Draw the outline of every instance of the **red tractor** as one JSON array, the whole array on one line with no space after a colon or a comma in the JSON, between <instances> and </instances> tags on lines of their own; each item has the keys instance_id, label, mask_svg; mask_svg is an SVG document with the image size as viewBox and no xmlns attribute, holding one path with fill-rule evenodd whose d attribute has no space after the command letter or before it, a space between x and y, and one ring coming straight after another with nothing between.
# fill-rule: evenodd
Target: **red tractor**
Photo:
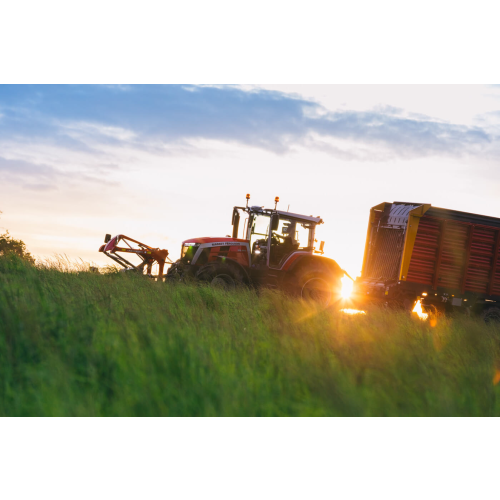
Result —
<instances>
[{"instance_id":1,"label":"red tractor","mask_svg":"<svg viewBox=\"0 0 500 500\"><path fill-rule=\"evenodd\" d=\"M151 264L158 262L160 269L157 278L175 281L193 279L229 289L242 285L280 289L297 296L327 304L336 296L340 297L341 279L346 274L334 260L318 255L323 253L324 241L317 251L314 246L316 226L323 223L322 218L281 211L275 209L280 198L276 198L274 210L256 206L248 207L249 194L246 207L234 206L232 216L233 236L219 237L201 237L185 240L182 244L180 260L167 262L168 251L153 248L122 235L115 236L112 240L108 234L105 243L99 250L126 268L151 273ZM141 265L135 266L116 253L124 251L137 254L142 260ZM139 248L117 246L121 240L134 242ZM163 276L163 265L170 265L168 272Z\"/></svg>"}]
</instances>

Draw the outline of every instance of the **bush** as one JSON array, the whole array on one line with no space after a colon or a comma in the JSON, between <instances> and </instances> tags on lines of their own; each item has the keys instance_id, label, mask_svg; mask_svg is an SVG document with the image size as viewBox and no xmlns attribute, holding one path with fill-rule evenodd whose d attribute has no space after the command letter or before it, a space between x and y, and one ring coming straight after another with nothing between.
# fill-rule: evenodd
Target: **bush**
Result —
<instances>
[{"instance_id":1,"label":"bush","mask_svg":"<svg viewBox=\"0 0 500 500\"><path fill-rule=\"evenodd\" d=\"M21 240L17 240L11 237L8 231L5 233L0 235L0 257L2 257L12 253L16 255L29 263L34 264L35 260L29 252L27 251L25 243Z\"/></svg>"}]
</instances>

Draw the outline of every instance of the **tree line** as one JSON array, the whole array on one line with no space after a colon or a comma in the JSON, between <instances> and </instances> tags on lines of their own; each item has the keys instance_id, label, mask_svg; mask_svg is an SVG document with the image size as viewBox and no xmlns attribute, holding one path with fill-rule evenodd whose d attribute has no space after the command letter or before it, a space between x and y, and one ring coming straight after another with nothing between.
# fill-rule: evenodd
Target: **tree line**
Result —
<instances>
[{"instance_id":1,"label":"tree line","mask_svg":"<svg viewBox=\"0 0 500 500\"><path fill-rule=\"evenodd\" d=\"M0 235L0 257L4 257L10 254L14 254L23 259L33 264L35 263L35 260L31 254L27 251L26 244L21 240L16 239L10 236L8 229L6 232Z\"/></svg>"}]
</instances>

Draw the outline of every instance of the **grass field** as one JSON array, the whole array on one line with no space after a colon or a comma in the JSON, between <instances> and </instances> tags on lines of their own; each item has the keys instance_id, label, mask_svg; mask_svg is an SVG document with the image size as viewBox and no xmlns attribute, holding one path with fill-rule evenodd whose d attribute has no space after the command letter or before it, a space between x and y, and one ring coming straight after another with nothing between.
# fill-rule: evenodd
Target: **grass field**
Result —
<instances>
[{"instance_id":1,"label":"grass field","mask_svg":"<svg viewBox=\"0 0 500 500\"><path fill-rule=\"evenodd\" d=\"M500 370L500 329L469 318L439 318L435 327L408 314L374 309L364 315L348 316L334 307L325 310L269 292L240 291L232 294L204 287L155 283L139 276L119 274L99 274L37 268L13 257L0 257L0 416L452 416L500 416Z\"/></svg>"}]
</instances>

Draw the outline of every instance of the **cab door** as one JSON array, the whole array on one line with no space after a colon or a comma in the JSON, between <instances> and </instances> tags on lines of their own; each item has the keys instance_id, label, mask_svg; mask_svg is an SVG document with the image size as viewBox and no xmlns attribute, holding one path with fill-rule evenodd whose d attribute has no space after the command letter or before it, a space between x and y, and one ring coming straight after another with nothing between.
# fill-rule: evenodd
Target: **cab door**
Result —
<instances>
[{"instance_id":1,"label":"cab door","mask_svg":"<svg viewBox=\"0 0 500 500\"><path fill-rule=\"evenodd\" d=\"M259 267L257 268L267 267L269 264L268 260L270 224L270 216L266 214L254 214L251 218L249 223L250 227L250 232L249 237L251 257L251 268Z\"/></svg>"},{"instance_id":2,"label":"cab door","mask_svg":"<svg viewBox=\"0 0 500 500\"><path fill-rule=\"evenodd\" d=\"M286 261L293 253L298 251L311 253L313 252L311 237L313 235L312 226L308 221L303 221L289 217L283 216L283 214L273 214L271 222L271 230L268 245L269 267L275 269L280 269Z\"/></svg>"}]
</instances>

